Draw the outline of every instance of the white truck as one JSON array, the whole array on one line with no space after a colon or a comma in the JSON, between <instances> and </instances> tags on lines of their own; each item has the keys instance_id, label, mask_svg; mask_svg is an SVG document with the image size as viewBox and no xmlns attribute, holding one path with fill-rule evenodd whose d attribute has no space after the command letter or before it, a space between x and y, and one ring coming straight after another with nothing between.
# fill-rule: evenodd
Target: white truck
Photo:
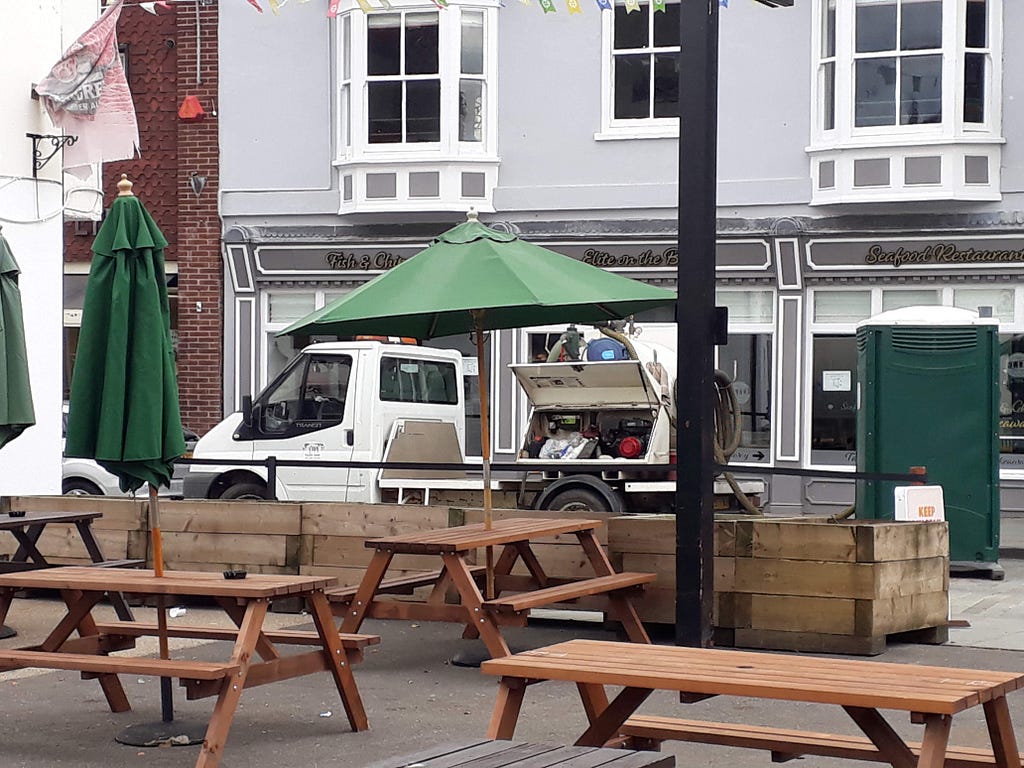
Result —
<instances>
[{"instance_id":1,"label":"white truck","mask_svg":"<svg viewBox=\"0 0 1024 768\"><path fill-rule=\"evenodd\" d=\"M315 467L316 461L461 463L465 462L465 397L461 355L458 351L366 340L314 344L304 349L260 395L202 437L193 450L193 459L262 462L272 455L279 462L299 462L298 466L277 465L274 497L280 500L323 500L359 502L482 504L482 479L459 470ZM671 511L675 487L674 418L672 400L675 354L654 344L627 345L641 359L629 359L615 346L610 360L604 339L594 339L589 346L597 358L524 364L510 366L531 403L531 414L514 470L491 476L497 504L540 509L587 509L617 513ZM246 466L206 464L190 466L184 482L185 497L219 499L268 498L268 469L259 463ZM732 491L723 481L716 481L716 508L734 507ZM741 481L744 492L755 496L764 489L760 479Z\"/></svg>"}]
</instances>

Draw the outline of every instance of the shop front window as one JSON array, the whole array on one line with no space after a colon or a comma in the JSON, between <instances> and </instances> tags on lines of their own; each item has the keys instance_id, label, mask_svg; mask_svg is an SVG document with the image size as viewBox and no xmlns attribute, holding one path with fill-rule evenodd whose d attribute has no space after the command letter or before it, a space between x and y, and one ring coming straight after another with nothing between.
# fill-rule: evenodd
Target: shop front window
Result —
<instances>
[{"instance_id":1,"label":"shop front window","mask_svg":"<svg viewBox=\"0 0 1024 768\"><path fill-rule=\"evenodd\" d=\"M1008 469L1024 470L1024 334L1000 335L1000 396L998 433L1000 442L1001 466Z\"/></svg>"},{"instance_id":2,"label":"shop front window","mask_svg":"<svg viewBox=\"0 0 1024 768\"><path fill-rule=\"evenodd\" d=\"M851 335L820 335L813 338L812 349L813 360L811 390L811 461L816 464L855 464L857 401L857 357L856 338Z\"/></svg>"},{"instance_id":3,"label":"shop front window","mask_svg":"<svg viewBox=\"0 0 1024 768\"><path fill-rule=\"evenodd\" d=\"M770 462L770 448L772 405L772 338L770 334L730 333L727 345L718 348L718 366L733 382L732 387L741 415L741 435L740 446L731 459L738 462Z\"/></svg>"}]
</instances>

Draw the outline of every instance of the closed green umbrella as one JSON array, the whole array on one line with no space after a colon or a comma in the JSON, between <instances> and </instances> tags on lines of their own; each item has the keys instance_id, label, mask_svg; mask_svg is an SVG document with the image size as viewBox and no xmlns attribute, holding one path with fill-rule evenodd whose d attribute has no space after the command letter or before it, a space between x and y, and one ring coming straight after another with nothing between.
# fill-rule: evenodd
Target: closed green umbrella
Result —
<instances>
[{"instance_id":1,"label":"closed green umbrella","mask_svg":"<svg viewBox=\"0 0 1024 768\"><path fill-rule=\"evenodd\" d=\"M66 456L92 459L118 477L121 490L134 491L147 483L155 576L163 576L163 559L157 488L170 485L174 461L185 451L170 330L170 315L163 256L167 242L150 215L131 191L132 183L122 174L117 198L113 202L93 243L93 259L86 289L80 333L72 380L65 448ZM169 657L163 603L157 605L161 657ZM170 679L162 678L164 720L170 720Z\"/></svg>"},{"instance_id":2,"label":"closed green umbrella","mask_svg":"<svg viewBox=\"0 0 1024 768\"><path fill-rule=\"evenodd\" d=\"M488 396L483 350L483 333L492 330L571 322L596 323L625 318L640 311L675 304L676 293L611 273L480 224L472 210L467 221L438 236L430 246L396 267L284 329L280 334L373 334L427 339L469 332L475 333L481 406L481 436L483 467L485 527L491 527L491 498ZM492 597L492 569L488 566L488 596Z\"/></svg>"},{"instance_id":3,"label":"closed green umbrella","mask_svg":"<svg viewBox=\"0 0 1024 768\"><path fill-rule=\"evenodd\" d=\"M28 427L35 423L27 360L21 298L18 282L19 269L5 238L0 234L0 447L17 437Z\"/></svg>"}]
</instances>

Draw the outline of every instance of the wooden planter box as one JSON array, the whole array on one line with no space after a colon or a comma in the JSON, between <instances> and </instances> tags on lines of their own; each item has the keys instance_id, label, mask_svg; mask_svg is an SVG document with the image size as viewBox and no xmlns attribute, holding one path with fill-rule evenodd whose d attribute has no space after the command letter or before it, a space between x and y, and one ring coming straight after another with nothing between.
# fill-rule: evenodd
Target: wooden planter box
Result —
<instances>
[{"instance_id":1,"label":"wooden planter box","mask_svg":"<svg viewBox=\"0 0 1024 768\"><path fill-rule=\"evenodd\" d=\"M887 521L847 521L829 524L822 518L716 520L715 531L715 643L750 648L864 654L882 653L889 635L915 632L920 642L943 642L947 639L949 569L947 524L943 523L907 523ZM622 570L653 570L659 577L639 605L642 620L674 623L675 554L675 519L671 516L630 516L609 520L609 548Z\"/></svg>"}]
</instances>

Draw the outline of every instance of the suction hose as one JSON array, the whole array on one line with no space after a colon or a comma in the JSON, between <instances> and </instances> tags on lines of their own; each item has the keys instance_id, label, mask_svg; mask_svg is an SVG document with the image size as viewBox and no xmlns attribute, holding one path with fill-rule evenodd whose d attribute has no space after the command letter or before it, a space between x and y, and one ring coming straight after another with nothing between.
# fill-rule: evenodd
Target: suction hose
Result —
<instances>
[{"instance_id":1,"label":"suction hose","mask_svg":"<svg viewBox=\"0 0 1024 768\"><path fill-rule=\"evenodd\" d=\"M715 400L714 405L714 426L713 455L717 464L726 465L739 446L742 435L742 423L739 404L732 386L732 381L726 373L716 369L714 373ZM671 426L675 430L677 426L675 411L677 384L673 384L671 395L668 390L667 373L658 362L648 363L648 368L662 386L661 398L669 416ZM762 512L743 492L732 473L725 471L722 475L746 513L761 516ZM599 329L603 335L623 343L632 360L639 360L636 350L627 335L602 325Z\"/></svg>"}]
</instances>

